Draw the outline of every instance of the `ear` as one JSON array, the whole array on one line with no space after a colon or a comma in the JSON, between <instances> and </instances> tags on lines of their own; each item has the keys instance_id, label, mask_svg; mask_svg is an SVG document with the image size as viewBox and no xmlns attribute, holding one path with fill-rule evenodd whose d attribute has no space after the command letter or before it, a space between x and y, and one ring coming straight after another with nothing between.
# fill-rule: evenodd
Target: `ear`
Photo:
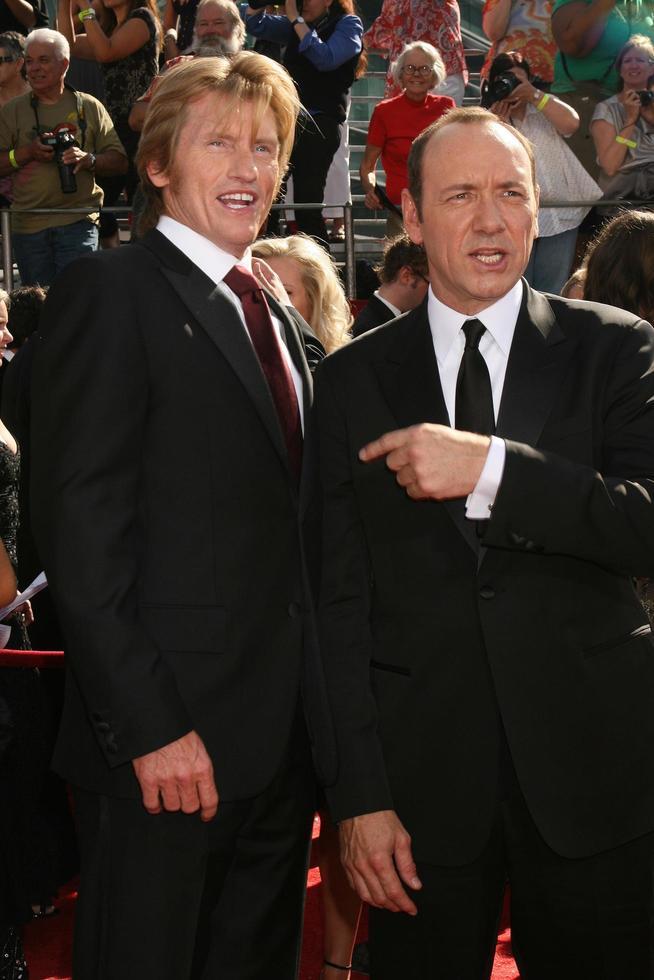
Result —
<instances>
[{"instance_id":1,"label":"ear","mask_svg":"<svg viewBox=\"0 0 654 980\"><path fill-rule=\"evenodd\" d=\"M416 205L407 188L402 190L402 198L403 220L406 232L414 243L419 244L423 244L423 239L421 226Z\"/></svg>"},{"instance_id":2,"label":"ear","mask_svg":"<svg viewBox=\"0 0 654 980\"><path fill-rule=\"evenodd\" d=\"M164 188L170 184L170 179L166 173L162 171L158 162L156 161L150 161L146 166L146 170L148 177L153 185L160 188Z\"/></svg>"}]
</instances>

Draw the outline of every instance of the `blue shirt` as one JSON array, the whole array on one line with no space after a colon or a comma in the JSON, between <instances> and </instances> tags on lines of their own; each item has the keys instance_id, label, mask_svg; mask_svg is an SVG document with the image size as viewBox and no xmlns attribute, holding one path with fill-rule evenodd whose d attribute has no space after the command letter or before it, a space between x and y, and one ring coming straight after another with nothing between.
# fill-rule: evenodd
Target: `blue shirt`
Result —
<instances>
[{"instance_id":1,"label":"blue shirt","mask_svg":"<svg viewBox=\"0 0 654 980\"><path fill-rule=\"evenodd\" d=\"M363 24L359 17L352 15L344 15L337 21L334 31L326 41L321 40L315 30L311 30L299 43L299 52L304 55L318 71L327 72L336 69L360 53L362 49ZM263 8L260 12L244 17L248 33L255 37L283 44L287 44L294 34L294 29L290 21L284 16L267 14Z\"/></svg>"}]
</instances>

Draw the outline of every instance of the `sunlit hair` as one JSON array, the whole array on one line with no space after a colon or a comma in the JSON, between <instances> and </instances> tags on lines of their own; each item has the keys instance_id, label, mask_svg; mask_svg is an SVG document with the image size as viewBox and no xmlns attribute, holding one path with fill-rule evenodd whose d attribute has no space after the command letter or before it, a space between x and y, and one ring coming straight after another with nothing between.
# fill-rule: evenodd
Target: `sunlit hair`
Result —
<instances>
[{"instance_id":1,"label":"sunlit hair","mask_svg":"<svg viewBox=\"0 0 654 980\"><path fill-rule=\"evenodd\" d=\"M408 159L408 189L415 204L419 220L422 220L422 163L427 146L440 131L454 124L499 126L505 129L522 145L529 159L533 189L537 200L538 193L534 151L532 144L522 133L487 110L477 106L470 107L456 107L426 128L413 142Z\"/></svg>"},{"instance_id":2,"label":"sunlit hair","mask_svg":"<svg viewBox=\"0 0 654 980\"><path fill-rule=\"evenodd\" d=\"M571 299L583 298L587 271L584 264L572 273L561 289L560 292L561 297Z\"/></svg>"},{"instance_id":3,"label":"sunlit hair","mask_svg":"<svg viewBox=\"0 0 654 980\"><path fill-rule=\"evenodd\" d=\"M196 11L195 26L191 50L196 51L203 42L197 36L197 25L205 8L210 7L218 7L225 16L231 27L230 39L221 39L225 42L224 47L224 54L233 55L242 48L245 40L245 26L240 16L238 8L232 0L200 0Z\"/></svg>"},{"instance_id":4,"label":"sunlit hair","mask_svg":"<svg viewBox=\"0 0 654 980\"><path fill-rule=\"evenodd\" d=\"M604 225L587 251L584 261L586 268L586 277L583 298L619 307L651 322L654 315L654 213L634 210L623 212Z\"/></svg>"},{"instance_id":5,"label":"sunlit hair","mask_svg":"<svg viewBox=\"0 0 654 980\"><path fill-rule=\"evenodd\" d=\"M618 92L624 88L624 80L621 75L621 70L623 61L629 51L636 48L644 51L651 65L651 73L648 77L647 84L648 89L651 83L654 79L654 46L650 38L644 35L636 34L630 37L620 50L616 59L615 66L619 76L618 83Z\"/></svg>"},{"instance_id":6,"label":"sunlit hair","mask_svg":"<svg viewBox=\"0 0 654 980\"><path fill-rule=\"evenodd\" d=\"M154 165L159 172L169 175L173 172L181 132L189 117L189 108L209 92L220 97L221 118L226 122L234 117L237 107L244 102L254 106L253 126L256 130L268 108L273 112L279 143L279 167L277 191L287 167L293 144L299 103L295 87L287 72L279 65L267 57L250 52L241 52L232 59L214 58L195 59L178 66L163 75L151 102L139 143L136 161L145 203L138 230L140 234L155 226L164 209L161 191L149 180L147 165Z\"/></svg>"},{"instance_id":7,"label":"sunlit hair","mask_svg":"<svg viewBox=\"0 0 654 980\"><path fill-rule=\"evenodd\" d=\"M428 279L428 265L426 252L423 245L414 243L405 233L390 240L385 247L381 263L374 269L381 283L386 284L393 282L398 276L402 269L406 267L410 269L412 273L424 279Z\"/></svg>"},{"instance_id":8,"label":"sunlit hair","mask_svg":"<svg viewBox=\"0 0 654 980\"><path fill-rule=\"evenodd\" d=\"M55 52L56 59L60 61L70 61L70 47L67 38L59 32L48 28L40 28L30 32L25 41L25 54L28 54L30 46L34 43L50 44Z\"/></svg>"},{"instance_id":9,"label":"sunlit hair","mask_svg":"<svg viewBox=\"0 0 654 980\"><path fill-rule=\"evenodd\" d=\"M309 324L328 354L341 347L351 339L350 328L353 320L348 302L335 265L328 253L313 239L303 235L294 235L286 238L274 238L257 241L252 248L253 255L262 259L277 258L291 259L297 263L303 284L309 298L310 308Z\"/></svg>"},{"instance_id":10,"label":"sunlit hair","mask_svg":"<svg viewBox=\"0 0 654 980\"><path fill-rule=\"evenodd\" d=\"M429 43L421 41L416 41L406 45L395 61L390 65L390 73L393 80L398 87L403 88L402 72L405 64L410 61L411 56L417 51L423 53L431 62L433 82L432 87L438 86L445 80L447 73L441 56L437 49Z\"/></svg>"}]
</instances>

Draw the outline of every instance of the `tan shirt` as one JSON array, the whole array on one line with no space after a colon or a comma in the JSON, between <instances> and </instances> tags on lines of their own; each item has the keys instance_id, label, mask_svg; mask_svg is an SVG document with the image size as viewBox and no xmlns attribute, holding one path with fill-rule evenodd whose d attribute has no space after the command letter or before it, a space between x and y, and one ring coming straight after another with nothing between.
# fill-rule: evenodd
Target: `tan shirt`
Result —
<instances>
[{"instance_id":1,"label":"tan shirt","mask_svg":"<svg viewBox=\"0 0 654 980\"><path fill-rule=\"evenodd\" d=\"M103 199L103 193L91 171L84 170L76 174L77 192L64 195L61 190L59 172L55 162L32 161L13 173L12 228L17 233L34 233L50 227L68 225L86 218L97 223ZM31 104L31 93L27 93L12 100L0 110L0 150L6 151L28 145L37 135L36 117ZM86 129L82 148L97 155L112 149L126 155L106 109L92 95L81 93ZM53 132L66 128L73 134L81 147L82 142L75 94L67 88L58 102L53 105L38 104L38 115L41 132ZM32 215L21 213L22 208L85 208L85 213L61 213Z\"/></svg>"}]
</instances>

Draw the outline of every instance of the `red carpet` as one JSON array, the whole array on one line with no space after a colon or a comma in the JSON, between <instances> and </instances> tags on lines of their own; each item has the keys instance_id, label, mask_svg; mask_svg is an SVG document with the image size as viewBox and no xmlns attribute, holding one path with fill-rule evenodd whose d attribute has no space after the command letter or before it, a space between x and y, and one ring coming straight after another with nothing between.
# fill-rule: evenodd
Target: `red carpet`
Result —
<instances>
[{"instance_id":1,"label":"red carpet","mask_svg":"<svg viewBox=\"0 0 654 980\"><path fill-rule=\"evenodd\" d=\"M65 888L56 903L61 914L49 919L38 920L28 925L25 936L25 947L30 970L30 980L71 980L71 947L76 883L72 882ZM300 980L318 980L322 961L322 937L320 899L320 877L318 869L312 867L309 871ZM492 980L519 980L519 975L511 954L510 935L508 930L499 936ZM353 980L364 980L363 974L353 974ZM360 939L365 939L365 924L362 924Z\"/></svg>"}]
</instances>

